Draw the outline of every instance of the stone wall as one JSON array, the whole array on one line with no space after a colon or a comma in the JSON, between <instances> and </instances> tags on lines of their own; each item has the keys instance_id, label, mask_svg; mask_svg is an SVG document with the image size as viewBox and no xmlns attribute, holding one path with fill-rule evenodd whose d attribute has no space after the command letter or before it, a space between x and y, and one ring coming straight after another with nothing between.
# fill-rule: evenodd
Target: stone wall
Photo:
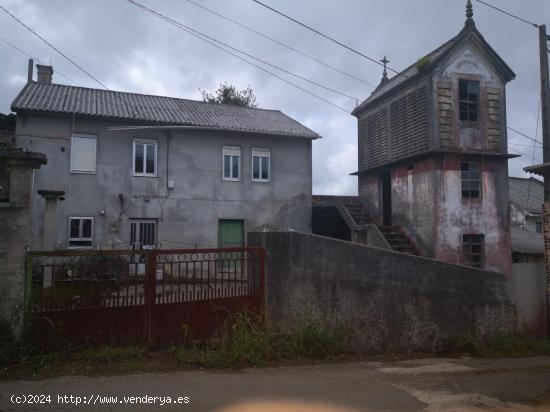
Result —
<instances>
[{"instance_id":1,"label":"stone wall","mask_svg":"<svg viewBox=\"0 0 550 412\"><path fill-rule=\"evenodd\" d=\"M266 317L270 325L277 330L286 330L305 319L350 326L354 332L354 345L357 350L368 352L393 351L437 351L449 338L470 335L483 339L497 335L514 333L516 325L515 308L508 298L506 277L500 274L381 249L294 231L265 232L248 233L249 246L263 246L267 249L266 272Z\"/></svg>"},{"instance_id":2,"label":"stone wall","mask_svg":"<svg viewBox=\"0 0 550 412\"><path fill-rule=\"evenodd\" d=\"M534 336L547 336L546 299L546 279L543 256L540 259L512 264L512 273L510 279L510 291L511 297L516 305L517 310L518 326L522 334ZM532 255L533 258L538 255Z\"/></svg>"},{"instance_id":3,"label":"stone wall","mask_svg":"<svg viewBox=\"0 0 550 412\"><path fill-rule=\"evenodd\" d=\"M31 241L31 200L33 184L33 173L35 169L46 163L45 155L8 148L0 148L0 164L5 167L0 168L6 175L1 181L9 182L9 195L3 198L0 204L0 285L0 320L8 323L17 335L21 330L24 310L25 288L25 251Z\"/></svg>"}]
</instances>

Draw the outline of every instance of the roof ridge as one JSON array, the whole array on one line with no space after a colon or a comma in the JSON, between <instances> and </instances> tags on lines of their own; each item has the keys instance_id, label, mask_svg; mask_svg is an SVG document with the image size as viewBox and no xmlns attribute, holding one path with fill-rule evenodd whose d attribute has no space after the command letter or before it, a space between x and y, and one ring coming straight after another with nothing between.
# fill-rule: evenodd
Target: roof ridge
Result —
<instances>
[{"instance_id":1,"label":"roof ridge","mask_svg":"<svg viewBox=\"0 0 550 412\"><path fill-rule=\"evenodd\" d=\"M129 95L134 95L150 97L156 97L176 100L183 101L187 101L209 105L221 105L231 107L238 107L244 109L248 109L262 111L281 112L281 110L275 109L269 109L265 108L244 106L234 105L226 103L217 103L178 97L167 96L155 94L148 94L144 93L123 91L119 90L105 89L81 86L70 85L59 83L44 83L45 85L52 86L56 86L69 87L75 89L79 89L94 90L104 92L119 93ZM42 84L35 81L30 82L37 84Z\"/></svg>"},{"instance_id":2,"label":"roof ridge","mask_svg":"<svg viewBox=\"0 0 550 412\"><path fill-rule=\"evenodd\" d=\"M17 112L21 110L77 114L134 121L140 121L179 125L190 125L206 127L214 127L230 130L239 130L277 135L298 136L316 139L322 136L280 110L255 108L172 97L68 85L57 83L40 83L32 81L26 84L18 94L11 106L12 111ZM123 110L120 101L138 105L136 110Z\"/></svg>"},{"instance_id":3,"label":"roof ridge","mask_svg":"<svg viewBox=\"0 0 550 412\"><path fill-rule=\"evenodd\" d=\"M544 185L544 182L534 177L524 177L512 176L508 176L509 179L512 179L526 181L533 181L538 183L542 185Z\"/></svg>"}]
</instances>

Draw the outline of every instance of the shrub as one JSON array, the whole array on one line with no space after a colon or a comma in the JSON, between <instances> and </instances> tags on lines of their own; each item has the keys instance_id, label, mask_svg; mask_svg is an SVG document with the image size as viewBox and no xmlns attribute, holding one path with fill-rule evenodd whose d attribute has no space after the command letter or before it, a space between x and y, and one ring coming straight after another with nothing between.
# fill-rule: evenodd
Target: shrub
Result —
<instances>
[{"instance_id":1,"label":"shrub","mask_svg":"<svg viewBox=\"0 0 550 412\"><path fill-rule=\"evenodd\" d=\"M331 328L312 321L303 321L290 333L283 335L278 335L267 330L257 316L244 311L231 320L221 334L219 339L205 346L171 346L170 351L180 363L195 364L206 367L223 368L230 368L250 366L262 366L271 361L309 359L327 359L350 352L348 342L349 332L343 328Z\"/></svg>"},{"instance_id":2,"label":"shrub","mask_svg":"<svg viewBox=\"0 0 550 412\"><path fill-rule=\"evenodd\" d=\"M424 71L431 63L431 58L427 56L424 56L417 61L416 66L416 67L420 73L421 72Z\"/></svg>"},{"instance_id":3,"label":"shrub","mask_svg":"<svg viewBox=\"0 0 550 412\"><path fill-rule=\"evenodd\" d=\"M109 364L118 361L124 361L132 359L138 359L143 357L146 349L141 346L118 346L105 345L101 346L87 348L81 351L78 355L79 360Z\"/></svg>"},{"instance_id":4,"label":"shrub","mask_svg":"<svg viewBox=\"0 0 550 412\"><path fill-rule=\"evenodd\" d=\"M18 359L19 352L18 347L18 343L16 338L9 323L5 320L0 320L0 365L5 365L13 362Z\"/></svg>"},{"instance_id":5,"label":"shrub","mask_svg":"<svg viewBox=\"0 0 550 412\"><path fill-rule=\"evenodd\" d=\"M465 335L463 336L459 336L453 337L449 340L448 347L449 352L454 353L466 354L473 355L481 355L481 347L479 343L473 336L469 335Z\"/></svg>"}]
</instances>

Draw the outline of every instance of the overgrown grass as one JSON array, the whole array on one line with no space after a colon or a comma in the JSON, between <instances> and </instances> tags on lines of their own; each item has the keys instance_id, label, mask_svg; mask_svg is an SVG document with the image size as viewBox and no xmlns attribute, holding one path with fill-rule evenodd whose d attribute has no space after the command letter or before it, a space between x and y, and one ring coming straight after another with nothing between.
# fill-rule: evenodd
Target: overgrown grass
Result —
<instances>
[{"instance_id":1,"label":"overgrown grass","mask_svg":"<svg viewBox=\"0 0 550 412\"><path fill-rule=\"evenodd\" d=\"M467 335L451 338L447 350L452 354L464 354L481 357L510 357L523 356L550 355L550 339L546 338L523 337L517 336L500 336L489 339L485 342L481 343L472 336Z\"/></svg>"},{"instance_id":2,"label":"overgrown grass","mask_svg":"<svg viewBox=\"0 0 550 412\"><path fill-rule=\"evenodd\" d=\"M197 365L212 368L233 368L255 366L264 366L272 362L291 360L324 359L328 360L351 353L349 342L350 332L344 328L330 328L313 321L304 321L300 324L290 333L282 335L272 333L261 324L256 316L241 312L230 324L220 338L204 346L171 346L170 351L180 363Z\"/></svg>"},{"instance_id":3,"label":"overgrown grass","mask_svg":"<svg viewBox=\"0 0 550 412\"><path fill-rule=\"evenodd\" d=\"M326 361L344 359L359 359L352 353L350 342L353 335L349 328L332 326L309 320L298 321L290 333L282 334L273 333L255 315L244 312L231 319L215 338L206 343L194 342L166 347L154 347L142 345L90 345L77 348L67 346L54 351L42 352L24 339L17 341L8 326L0 322L0 378L28 377L42 377L72 374L105 374L150 371L169 371L200 367L220 369L303 363L313 360ZM468 355L478 357L502 357L550 355L550 339L502 336L481 343L471 336L458 336L449 340L444 355ZM184 337L188 335L188 328L182 327Z\"/></svg>"},{"instance_id":4,"label":"overgrown grass","mask_svg":"<svg viewBox=\"0 0 550 412\"><path fill-rule=\"evenodd\" d=\"M120 346L104 345L102 346L86 348L80 351L76 352L73 358L83 361L100 363L109 365L121 361L125 361L138 359L142 359L145 355L147 351L147 347L143 346Z\"/></svg>"},{"instance_id":5,"label":"overgrown grass","mask_svg":"<svg viewBox=\"0 0 550 412\"><path fill-rule=\"evenodd\" d=\"M344 328L332 328L313 321L303 321L290 333L282 335L270 332L255 315L243 312L231 319L215 338L206 343L195 342L167 347L107 345L84 346L77 348L66 346L55 351L41 352L37 349L21 351L16 348L23 346L10 333L0 336L0 351L2 371L1 376L8 377L10 369L25 377L37 377L67 374L80 374L122 373L152 369L157 370L169 370L199 367L220 369L259 366L266 366L270 364L293 363L309 360L332 360L351 353L348 342L351 333ZM186 335L186 328L181 329Z\"/></svg>"}]
</instances>

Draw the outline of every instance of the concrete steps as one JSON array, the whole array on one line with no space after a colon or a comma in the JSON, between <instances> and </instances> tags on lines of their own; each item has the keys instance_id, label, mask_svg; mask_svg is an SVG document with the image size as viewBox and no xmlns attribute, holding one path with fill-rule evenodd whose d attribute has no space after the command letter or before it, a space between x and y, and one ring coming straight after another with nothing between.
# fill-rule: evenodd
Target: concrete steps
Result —
<instances>
[{"instance_id":1,"label":"concrete steps","mask_svg":"<svg viewBox=\"0 0 550 412\"><path fill-rule=\"evenodd\" d=\"M362 225L367 224L372 222L370 217L362 205L354 203L343 203L344 206L357 225Z\"/></svg>"},{"instance_id":2,"label":"concrete steps","mask_svg":"<svg viewBox=\"0 0 550 412\"><path fill-rule=\"evenodd\" d=\"M414 244L411 240L403 231L400 227L396 226L381 226L379 228L382 233L393 250L403 253L420 256L420 254Z\"/></svg>"}]
</instances>

